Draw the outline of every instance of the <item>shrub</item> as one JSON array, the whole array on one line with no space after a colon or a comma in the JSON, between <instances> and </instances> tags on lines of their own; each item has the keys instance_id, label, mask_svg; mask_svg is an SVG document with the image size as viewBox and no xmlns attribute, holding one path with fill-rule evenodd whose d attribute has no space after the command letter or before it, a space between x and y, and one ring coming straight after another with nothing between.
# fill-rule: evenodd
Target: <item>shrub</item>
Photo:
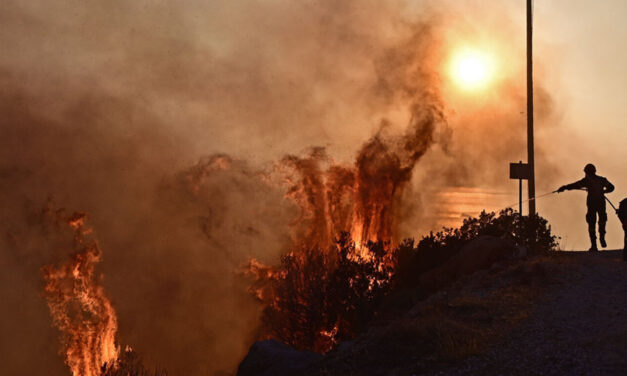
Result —
<instances>
[{"instance_id":1,"label":"shrub","mask_svg":"<svg viewBox=\"0 0 627 376\"><path fill-rule=\"evenodd\" d=\"M427 235L415 247L413 238L403 241L395 251L396 264L395 271L397 285L406 287L415 286L420 275L441 265L457 253L466 242L479 237L488 235L504 239L519 247L524 247L529 255L542 255L558 248L557 237L551 234L551 228L546 219L536 215L528 217L521 216L510 208L500 212L498 216L495 212L488 213L484 211L477 217L470 217L464 220L462 225L458 228L445 228L441 231Z\"/></svg>"},{"instance_id":2,"label":"shrub","mask_svg":"<svg viewBox=\"0 0 627 376\"><path fill-rule=\"evenodd\" d=\"M288 253L281 258L281 265L273 273L256 273L257 280L256 286L270 292L260 297L266 306L263 312L262 321L268 336L277 338L299 349L307 349L324 352L329 350L339 341L351 338L365 326L373 317L376 304L387 292L392 271L390 263L386 261L387 252L383 243L368 243L362 251L357 249L348 234L343 234L334 247L326 252L314 249Z\"/></svg>"}]
</instances>

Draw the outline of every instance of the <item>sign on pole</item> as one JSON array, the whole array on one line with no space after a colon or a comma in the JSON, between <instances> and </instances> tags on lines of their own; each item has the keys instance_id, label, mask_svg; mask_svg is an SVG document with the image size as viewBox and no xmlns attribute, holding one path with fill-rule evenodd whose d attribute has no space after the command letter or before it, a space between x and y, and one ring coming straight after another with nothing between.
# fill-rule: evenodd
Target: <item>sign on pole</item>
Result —
<instances>
[{"instance_id":1,"label":"sign on pole","mask_svg":"<svg viewBox=\"0 0 627 376\"><path fill-rule=\"evenodd\" d=\"M533 175L533 171L531 165L527 163L523 163L521 161L518 163L510 163L510 179L519 179L519 212L522 217L522 180L528 180L532 179Z\"/></svg>"},{"instance_id":2,"label":"sign on pole","mask_svg":"<svg viewBox=\"0 0 627 376\"><path fill-rule=\"evenodd\" d=\"M531 172L530 165L526 163L518 162L520 163L510 163L510 179L528 180L530 178Z\"/></svg>"}]
</instances>

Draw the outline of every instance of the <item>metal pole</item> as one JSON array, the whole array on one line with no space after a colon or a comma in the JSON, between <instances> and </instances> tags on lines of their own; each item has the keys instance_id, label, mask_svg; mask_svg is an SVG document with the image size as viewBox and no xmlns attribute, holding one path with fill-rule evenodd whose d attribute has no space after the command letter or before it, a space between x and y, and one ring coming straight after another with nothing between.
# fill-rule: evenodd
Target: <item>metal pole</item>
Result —
<instances>
[{"instance_id":1,"label":"metal pole","mask_svg":"<svg viewBox=\"0 0 627 376\"><path fill-rule=\"evenodd\" d=\"M519 213L522 218L523 213L522 204L522 180L524 179L519 179ZM520 162L518 163L522 165L522 161L518 161Z\"/></svg>"},{"instance_id":2,"label":"metal pole","mask_svg":"<svg viewBox=\"0 0 627 376\"><path fill-rule=\"evenodd\" d=\"M522 179L519 179L519 213L521 217L523 215L522 202Z\"/></svg>"},{"instance_id":3,"label":"metal pole","mask_svg":"<svg viewBox=\"0 0 627 376\"><path fill-rule=\"evenodd\" d=\"M533 97L533 60L532 62L533 53L532 46L533 0L527 0L527 142L528 162L530 171L530 175L528 181L529 207L529 216L536 214L535 195L535 173L534 150L534 120Z\"/></svg>"}]
</instances>

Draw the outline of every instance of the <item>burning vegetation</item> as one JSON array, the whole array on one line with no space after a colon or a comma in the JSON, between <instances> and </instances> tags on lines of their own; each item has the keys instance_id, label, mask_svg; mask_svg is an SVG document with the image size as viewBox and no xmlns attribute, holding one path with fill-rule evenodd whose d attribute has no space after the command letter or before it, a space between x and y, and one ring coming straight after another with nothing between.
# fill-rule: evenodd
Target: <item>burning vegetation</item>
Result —
<instances>
[{"instance_id":1,"label":"burning vegetation","mask_svg":"<svg viewBox=\"0 0 627 376\"><path fill-rule=\"evenodd\" d=\"M433 142L436 128L445 124L444 116L439 108L437 98L429 98L426 104L416 103L411 106L411 116L406 132L400 136L388 135L384 124L379 132L360 149L353 166L335 165L322 148L313 148L307 157L289 155L283 158L276 168L286 186L286 196L300 208L300 214L292 223L293 233L291 251L281 257L281 265L275 269L252 259L247 272L254 280L251 290L264 306L263 324L266 336L274 336L296 347L326 352L340 341L351 337L372 318L374 312L371 307L384 295L393 274L393 261L392 250L398 241L397 234L400 203L415 166Z\"/></svg>"},{"instance_id":2,"label":"burning vegetation","mask_svg":"<svg viewBox=\"0 0 627 376\"><path fill-rule=\"evenodd\" d=\"M252 289L264 306L262 324L266 338L276 338L299 349L306 349L324 353L330 350L341 341L348 340L365 331L368 325L384 310L382 304L390 294L408 289L417 291L419 300L454 282L462 273L441 273L440 269L456 256L469 241L487 236L505 240L509 246L527 249L529 254L542 255L557 248L557 237L553 235L546 220L538 216L522 217L510 208L498 214L484 212L474 218L467 218L460 228L446 228L439 232L427 235L416 244L413 239L406 239L394 248L388 242L367 242L358 252L355 242L345 232L329 250L305 249L282 256L280 266L270 267L261 265L253 260L249 266L249 273L253 275L256 281ZM487 266L480 261L464 260L466 272L474 271ZM490 256L496 260L511 257L510 249L503 249Z\"/></svg>"},{"instance_id":3,"label":"burning vegetation","mask_svg":"<svg viewBox=\"0 0 627 376\"><path fill-rule=\"evenodd\" d=\"M46 282L45 294L54 325L61 331L62 353L73 376L99 376L104 369L115 368L120 351L116 338L118 326L116 313L95 272L95 266L100 262L102 253L96 241L89 237L93 230L85 225L86 213L76 213L66 220L66 224L74 230L74 253L68 261L58 266L49 265L43 268L44 277Z\"/></svg>"},{"instance_id":4,"label":"burning vegetation","mask_svg":"<svg viewBox=\"0 0 627 376\"><path fill-rule=\"evenodd\" d=\"M249 266L249 273L254 276L255 282L252 288L260 302L264 305L262 323L265 336L277 338L297 348L326 352L340 341L348 339L364 329L365 325L374 318L374 308L389 289L393 268L387 253L389 244L368 242L359 252L347 232L336 243L327 249L303 249L291 252L281 257L281 264L276 267L263 266L253 261Z\"/></svg>"},{"instance_id":5,"label":"burning vegetation","mask_svg":"<svg viewBox=\"0 0 627 376\"><path fill-rule=\"evenodd\" d=\"M277 2L241 1L190 2L169 6L156 2L130 6L123 2L66 2L37 0L32 7L13 1L2 9L8 51L0 56L0 134L1 270L7 281L0 292L9 309L2 331L6 339L0 352L6 355L0 374L64 374L65 368L50 344L60 332L63 357L74 375L95 375L106 364L109 373L123 372L125 338L138 351L175 374L194 375L232 370L258 331L299 347L323 351L361 331L368 321L378 316L377 304L395 285L399 271L396 250L404 244L400 235L433 227L434 192L444 186L471 187L480 183L504 190L502 161L517 160L524 149L516 132L520 119L519 68L511 58L512 69L482 97L481 108L464 109L471 97L450 89L441 69L458 42L481 40L486 32L509 56L518 57L520 50L509 42L518 35L500 7L481 8L480 17L468 18L444 5L422 7L410 1ZM98 238L106 245L106 264L83 215L59 218L58 230L73 239L62 248L74 255L61 258L33 218L48 194L57 195L65 206L87 211L98 223ZM37 363L21 349L45 349ZM177 174L201 155L218 151L193 167ZM428 189L409 193L411 182L428 183ZM550 95L536 106L551 114ZM106 294L99 273L101 266L108 277ZM40 298L43 265L46 303ZM251 286L238 271L246 264ZM41 64L42 53L49 57L50 64Z\"/></svg>"},{"instance_id":6,"label":"burning vegetation","mask_svg":"<svg viewBox=\"0 0 627 376\"><path fill-rule=\"evenodd\" d=\"M61 353L73 376L156 376L167 375L162 371L150 371L146 369L138 356L129 345L122 351L117 339L118 321L115 310L103 287L100 283L101 277L96 272L96 267L102 257L102 252L97 242L93 237L93 229L86 224L87 215L79 211L68 217L63 209L53 210L49 201L43 212L45 218L52 222L58 232L62 233L69 228L73 234L73 252L67 261L59 265L47 265L42 270L45 282L44 293L54 325L61 333Z\"/></svg>"},{"instance_id":7,"label":"burning vegetation","mask_svg":"<svg viewBox=\"0 0 627 376\"><path fill-rule=\"evenodd\" d=\"M260 328L262 338L276 338L294 347L325 353L342 341L348 340L365 331L368 325L380 315L382 305L391 294L407 288L430 288L420 278L453 258L468 241L487 235L500 238L540 255L556 248L556 239L546 221L540 217L522 217L510 209L499 213L482 213L479 217L466 219L461 227L444 229L424 237L416 244L411 238L400 242L395 238L396 208L418 157L409 158L410 165L403 167L402 157L389 145L376 137L365 145L354 168L330 164L324 170L321 166L329 160L322 149L315 149L306 157L288 156L280 162L277 169L287 185L287 198L300 205L300 214L292 224L294 231L292 249L281 257L279 265L267 266L254 259L250 259L245 272L252 281L250 290L263 307ZM83 212L67 217L62 210L54 211L48 207L43 214L53 221L60 231L72 231L74 252L64 264L44 266L45 294L54 324L61 332L62 354L73 376L151 375L128 346L123 352L117 341L117 317L114 309L102 286L95 270L103 255ZM232 168L238 163L223 155L218 155L204 161L183 175L190 193L198 192L206 175ZM258 178L261 174L246 172Z\"/></svg>"},{"instance_id":8,"label":"burning vegetation","mask_svg":"<svg viewBox=\"0 0 627 376\"><path fill-rule=\"evenodd\" d=\"M498 215L484 213L479 218L466 220L461 228L446 230L424 237L416 246L413 240L400 241L398 231L404 195L419 161L447 125L437 94L407 87L409 106L409 122L404 132L394 133L385 121L378 132L360 148L353 164L341 164L334 161L323 148L313 148L305 155L288 155L279 160L270 171L258 171L226 154L218 154L202 160L192 168L178 175L177 183L167 187L176 195L182 193L176 189L183 187L185 195L200 203L212 190L206 188L214 174L228 173L240 181L254 182L249 186L279 188L297 212L290 224L290 242L277 265L269 266L252 257L247 264L245 274L251 279L250 290L262 306L260 338L276 338L297 348L325 353L340 342L354 337L379 315L379 307L392 290L419 284L416 277L443 264L457 253L465 242L481 235L493 235L539 252L554 249L555 241L546 222L537 216L526 220L509 210ZM114 310L95 273L95 267L101 259L101 251L85 223L86 214L77 213L64 221L74 232L74 253L69 261L58 266L48 266L43 269L46 282L45 292L54 324L62 333L62 352L74 376L95 376L124 374L125 367L136 370L138 375L146 372L130 350L122 352L116 340L117 320ZM211 241L220 233L219 219L213 218L211 211L197 217L200 232ZM253 227L245 227L249 233L256 233Z\"/></svg>"}]
</instances>

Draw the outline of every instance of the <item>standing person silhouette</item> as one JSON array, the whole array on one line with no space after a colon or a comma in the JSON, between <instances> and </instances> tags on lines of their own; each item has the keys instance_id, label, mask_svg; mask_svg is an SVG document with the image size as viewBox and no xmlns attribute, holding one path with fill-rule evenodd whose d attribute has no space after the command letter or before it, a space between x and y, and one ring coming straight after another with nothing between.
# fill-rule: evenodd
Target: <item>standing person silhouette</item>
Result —
<instances>
[{"instance_id":1,"label":"standing person silhouette","mask_svg":"<svg viewBox=\"0 0 627 376\"><path fill-rule=\"evenodd\" d=\"M607 218L605 194L613 191L614 187L606 178L596 175L596 167L592 164L588 164L584 167L585 177L578 181L561 187L556 191L560 193L566 190L587 189L587 210L586 219L588 226L591 245L590 251L598 251L597 244L596 229L597 213L598 215L600 244L604 249L607 245L605 239Z\"/></svg>"}]
</instances>

